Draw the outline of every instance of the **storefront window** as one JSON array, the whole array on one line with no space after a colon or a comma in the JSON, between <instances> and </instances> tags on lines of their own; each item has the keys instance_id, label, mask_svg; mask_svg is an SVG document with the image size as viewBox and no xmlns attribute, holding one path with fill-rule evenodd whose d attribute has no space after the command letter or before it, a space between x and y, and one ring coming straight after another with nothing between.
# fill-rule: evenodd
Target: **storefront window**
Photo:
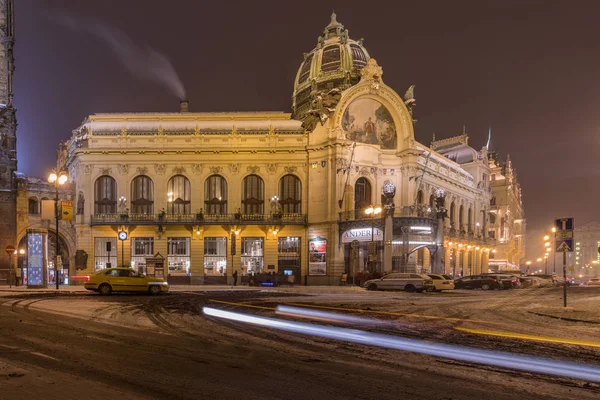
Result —
<instances>
[{"instance_id":1,"label":"storefront window","mask_svg":"<svg viewBox=\"0 0 600 400\"><path fill-rule=\"evenodd\" d=\"M300 276L300 237L278 237L278 273L289 276L294 276L299 283Z\"/></svg>"},{"instance_id":2,"label":"storefront window","mask_svg":"<svg viewBox=\"0 0 600 400\"><path fill-rule=\"evenodd\" d=\"M190 264L190 238L168 238L168 265L169 275L180 276L185 276L189 274Z\"/></svg>"},{"instance_id":3,"label":"storefront window","mask_svg":"<svg viewBox=\"0 0 600 400\"><path fill-rule=\"evenodd\" d=\"M111 267L117 267L117 238L103 237L97 238L96 236L95 241L94 260L95 270L96 272L103 269ZM108 251L109 247L110 246L110 252ZM106 243L111 243L109 245Z\"/></svg>"},{"instance_id":4,"label":"storefront window","mask_svg":"<svg viewBox=\"0 0 600 400\"><path fill-rule=\"evenodd\" d=\"M154 238L142 237L136 237L131 239L131 246L132 252L131 263L131 267L135 269L140 273L146 273L146 258L154 257Z\"/></svg>"},{"instance_id":5,"label":"storefront window","mask_svg":"<svg viewBox=\"0 0 600 400\"><path fill-rule=\"evenodd\" d=\"M204 265L205 275L222 276L226 276L227 266L227 254L226 250L227 244L227 239L224 237L206 237L204 240Z\"/></svg>"},{"instance_id":6,"label":"storefront window","mask_svg":"<svg viewBox=\"0 0 600 400\"><path fill-rule=\"evenodd\" d=\"M241 239L242 248L241 267L242 275L253 275L257 273L261 273L263 270L263 262L264 264L263 255L263 238L251 238L247 237Z\"/></svg>"}]
</instances>

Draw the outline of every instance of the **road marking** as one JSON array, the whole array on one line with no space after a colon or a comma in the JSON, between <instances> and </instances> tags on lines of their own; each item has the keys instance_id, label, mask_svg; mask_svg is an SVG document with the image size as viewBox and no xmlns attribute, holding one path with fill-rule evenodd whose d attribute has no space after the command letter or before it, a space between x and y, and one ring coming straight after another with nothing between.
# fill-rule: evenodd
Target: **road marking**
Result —
<instances>
[{"instance_id":1,"label":"road marking","mask_svg":"<svg viewBox=\"0 0 600 400\"><path fill-rule=\"evenodd\" d=\"M344 311L349 311L362 313L366 313L388 315L410 317L420 318L427 319L437 319L451 321L455 321L474 322L490 324L500 324L494 321L476 320L457 318L425 315L406 313L388 312L384 311L372 310L357 309L338 307L324 306L310 305L298 303L287 303L285 304L296 306L311 308L317 308L333 310Z\"/></svg>"},{"instance_id":2,"label":"road marking","mask_svg":"<svg viewBox=\"0 0 600 400\"><path fill-rule=\"evenodd\" d=\"M213 300L212 299L208 301L218 303L230 305L247 307L261 309L270 310L275 311L276 309L272 307L268 307L251 305L243 303L227 302L225 301Z\"/></svg>"},{"instance_id":3,"label":"road marking","mask_svg":"<svg viewBox=\"0 0 600 400\"><path fill-rule=\"evenodd\" d=\"M482 335L504 337L518 339L537 341L548 342L562 344L578 345L581 346L596 347L600 348L600 342L582 341L584 340L571 339L532 335L526 334L483 330L458 327L453 328L457 330L469 333Z\"/></svg>"}]
</instances>

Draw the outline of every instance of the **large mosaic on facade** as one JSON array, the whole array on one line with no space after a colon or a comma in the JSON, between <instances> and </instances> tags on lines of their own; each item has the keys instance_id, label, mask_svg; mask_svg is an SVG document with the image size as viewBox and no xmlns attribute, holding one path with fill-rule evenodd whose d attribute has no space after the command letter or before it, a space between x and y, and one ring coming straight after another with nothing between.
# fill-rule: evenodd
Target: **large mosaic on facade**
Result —
<instances>
[{"instance_id":1,"label":"large mosaic on facade","mask_svg":"<svg viewBox=\"0 0 600 400\"><path fill-rule=\"evenodd\" d=\"M380 145L383 149L396 149L397 137L396 128L392 116L386 107L376 100L367 98L354 100L345 110L342 119L342 127L347 139L361 143Z\"/></svg>"}]
</instances>

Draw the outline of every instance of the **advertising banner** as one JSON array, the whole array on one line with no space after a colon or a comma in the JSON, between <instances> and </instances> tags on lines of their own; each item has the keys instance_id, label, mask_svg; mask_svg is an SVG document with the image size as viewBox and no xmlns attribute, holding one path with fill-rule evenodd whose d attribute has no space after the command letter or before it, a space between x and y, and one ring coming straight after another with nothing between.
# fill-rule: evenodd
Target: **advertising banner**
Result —
<instances>
[{"instance_id":1,"label":"advertising banner","mask_svg":"<svg viewBox=\"0 0 600 400\"><path fill-rule=\"evenodd\" d=\"M327 239L317 237L309 240L309 275L326 275L327 271L326 267L327 249Z\"/></svg>"},{"instance_id":2,"label":"advertising banner","mask_svg":"<svg viewBox=\"0 0 600 400\"><path fill-rule=\"evenodd\" d=\"M73 205L72 201L62 201L62 208L61 219L64 220L73 220Z\"/></svg>"},{"instance_id":3,"label":"advertising banner","mask_svg":"<svg viewBox=\"0 0 600 400\"><path fill-rule=\"evenodd\" d=\"M383 241L384 236L382 230L377 228L356 228L354 229L350 229L346 231L342 234L342 243L351 243L355 240L360 242L379 241ZM374 237L372 240L372 232Z\"/></svg>"}]
</instances>

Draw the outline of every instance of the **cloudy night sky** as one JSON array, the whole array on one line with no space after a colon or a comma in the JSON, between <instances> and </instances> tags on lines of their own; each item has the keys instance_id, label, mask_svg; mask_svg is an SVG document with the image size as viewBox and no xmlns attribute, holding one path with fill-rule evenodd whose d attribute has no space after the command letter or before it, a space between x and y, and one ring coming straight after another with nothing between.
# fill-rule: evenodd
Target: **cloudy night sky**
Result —
<instances>
[{"instance_id":1,"label":"cloudy night sky","mask_svg":"<svg viewBox=\"0 0 600 400\"><path fill-rule=\"evenodd\" d=\"M486 143L488 127L492 128L492 148L503 156L510 153L523 190L529 240L528 259L541 255L541 236L554 217L575 216L578 226L595 218L600 167L596 158L600 149L600 94L599 1L510 0L446 1L239 1L204 2L195 0L115 0L93 1L69 0L20 0L16 2L15 101L17 107L19 170L31 176L45 176L55 164L55 149L88 114L103 112L177 111L182 83L192 111L290 110L294 78L305 52L312 50L328 21L333 8L353 39L364 38L365 47L384 69L383 81L402 95L409 85L416 85L416 140L428 145L434 131L438 139L458 135L465 123L472 147L479 149ZM146 64L145 53L173 65L177 75L159 82L144 71L145 79L138 79ZM109 47L91 27L101 26L115 38L140 50L139 54L129 54L127 66L118 57L127 47Z\"/></svg>"}]
</instances>

